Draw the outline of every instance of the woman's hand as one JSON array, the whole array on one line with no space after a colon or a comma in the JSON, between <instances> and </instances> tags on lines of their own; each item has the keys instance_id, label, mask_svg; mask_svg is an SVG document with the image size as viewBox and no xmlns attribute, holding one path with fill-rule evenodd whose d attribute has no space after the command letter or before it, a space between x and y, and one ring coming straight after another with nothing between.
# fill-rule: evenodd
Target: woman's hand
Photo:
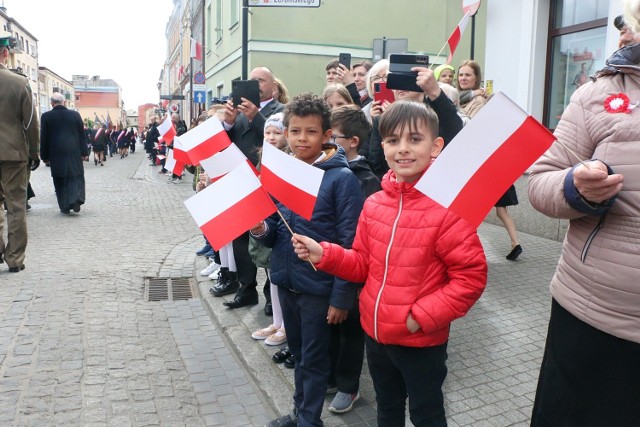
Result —
<instances>
[{"instance_id":1,"label":"woman's hand","mask_svg":"<svg viewBox=\"0 0 640 427\"><path fill-rule=\"evenodd\" d=\"M323 253L323 249L321 245L317 242L309 237L295 233L294 234L291 240L295 251L299 258L305 261L310 261L315 264L321 260Z\"/></svg>"},{"instance_id":2,"label":"woman's hand","mask_svg":"<svg viewBox=\"0 0 640 427\"><path fill-rule=\"evenodd\" d=\"M353 74L345 65L339 63L337 70L337 75L335 79L336 82L341 84L347 86L355 81Z\"/></svg>"},{"instance_id":3,"label":"woman's hand","mask_svg":"<svg viewBox=\"0 0 640 427\"><path fill-rule=\"evenodd\" d=\"M607 167L602 161L594 161L584 162L589 166L588 168L583 165L576 167L573 174L574 185L583 198L592 203L601 203L611 198L617 194L622 190L624 180L622 174L615 174L609 175Z\"/></svg>"},{"instance_id":4,"label":"woman's hand","mask_svg":"<svg viewBox=\"0 0 640 427\"><path fill-rule=\"evenodd\" d=\"M391 104L386 100L382 101L373 101L371 104L370 114L372 118L380 116Z\"/></svg>"}]
</instances>

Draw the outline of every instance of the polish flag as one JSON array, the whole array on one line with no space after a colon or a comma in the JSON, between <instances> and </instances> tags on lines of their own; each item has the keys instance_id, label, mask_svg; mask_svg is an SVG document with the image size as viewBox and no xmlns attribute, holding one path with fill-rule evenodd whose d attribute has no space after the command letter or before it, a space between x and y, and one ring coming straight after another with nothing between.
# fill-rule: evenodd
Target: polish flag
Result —
<instances>
[{"instance_id":1,"label":"polish flag","mask_svg":"<svg viewBox=\"0 0 640 427\"><path fill-rule=\"evenodd\" d=\"M201 160L200 164L208 175L211 182L215 182L238 166L248 161L247 157L242 152L233 142L230 146L207 159Z\"/></svg>"},{"instance_id":2,"label":"polish flag","mask_svg":"<svg viewBox=\"0 0 640 427\"><path fill-rule=\"evenodd\" d=\"M180 149L187 153L189 160L188 164L197 165L203 160L209 158L223 149L229 147L231 142L219 119L214 117L193 128L189 131L177 138L179 142Z\"/></svg>"},{"instance_id":3,"label":"polish flag","mask_svg":"<svg viewBox=\"0 0 640 427\"><path fill-rule=\"evenodd\" d=\"M262 186L251 168L246 164L241 164L226 175L185 201L185 205L213 248L218 250L249 229L276 211L276 207Z\"/></svg>"},{"instance_id":4,"label":"polish flag","mask_svg":"<svg viewBox=\"0 0 640 427\"><path fill-rule=\"evenodd\" d=\"M261 162L260 179L266 191L292 211L310 221L324 173L324 171L311 165L305 163L279 150L271 144L264 143Z\"/></svg>"},{"instance_id":5,"label":"polish flag","mask_svg":"<svg viewBox=\"0 0 640 427\"><path fill-rule=\"evenodd\" d=\"M171 120L171 118L168 114L165 119L157 128L160 134L159 142L165 141L166 142L171 142L176 135L176 131Z\"/></svg>"},{"instance_id":6,"label":"polish flag","mask_svg":"<svg viewBox=\"0 0 640 427\"><path fill-rule=\"evenodd\" d=\"M193 39L191 39L191 58L197 59L198 60L202 60L202 46L200 43Z\"/></svg>"},{"instance_id":7,"label":"polish flag","mask_svg":"<svg viewBox=\"0 0 640 427\"><path fill-rule=\"evenodd\" d=\"M466 28L469 21L469 15L470 14L466 13L449 38L447 42L449 46L449 50L450 52L446 64L450 63L454 54L456 48L460 40L463 33Z\"/></svg>"},{"instance_id":8,"label":"polish flag","mask_svg":"<svg viewBox=\"0 0 640 427\"><path fill-rule=\"evenodd\" d=\"M182 145L179 137L175 137L173 141L173 155L176 160L185 164L191 164L190 159L186 151Z\"/></svg>"},{"instance_id":9,"label":"polish flag","mask_svg":"<svg viewBox=\"0 0 640 427\"><path fill-rule=\"evenodd\" d=\"M167 149L167 154L164 167L171 172L176 175L181 176L184 169L185 164L183 162L179 161L174 158L174 150L170 149Z\"/></svg>"},{"instance_id":10,"label":"polish flag","mask_svg":"<svg viewBox=\"0 0 640 427\"><path fill-rule=\"evenodd\" d=\"M466 219L474 226L479 226L496 202L506 191L551 145L556 138L543 126L519 107L505 95L498 92L458 134L441 153L416 184L417 189L435 201Z\"/></svg>"}]
</instances>

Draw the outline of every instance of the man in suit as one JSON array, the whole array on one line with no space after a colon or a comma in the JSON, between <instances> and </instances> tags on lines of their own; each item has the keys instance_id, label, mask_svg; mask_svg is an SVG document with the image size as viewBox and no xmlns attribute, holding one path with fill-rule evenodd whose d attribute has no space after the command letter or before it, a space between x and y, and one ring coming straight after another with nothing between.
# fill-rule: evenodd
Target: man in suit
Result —
<instances>
[{"instance_id":1,"label":"man in suit","mask_svg":"<svg viewBox=\"0 0 640 427\"><path fill-rule=\"evenodd\" d=\"M234 107L232 100L228 99L224 112L224 126L228 133L230 138L255 166L258 161L258 150L262 145L264 138L264 126L266 119L275 113L284 110L284 105L273 99L273 92L275 84L275 78L271 70L265 67L257 67L250 72L250 79L259 81L259 93L260 105L255 105L249 100L242 98L242 103ZM209 290L215 296L223 296L237 291L234 301L226 302L223 304L230 308L237 308L258 303L257 283L256 279L257 269L248 252L249 233L245 232L233 241L233 248L238 277L238 282L232 281L218 283Z\"/></svg>"},{"instance_id":2,"label":"man in suit","mask_svg":"<svg viewBox=\"0 0 640 427\"><path fill-rule=\"evenodd\" d=\"M58 203L61 212L68 215L72 209L76 213L80 211L80 207L85 201L85 186L83 162L89 156L83 122L81 116L75 111L67 109L64 105L64 95L55 92L51 97L52 110L42 114L40 138L40 152L42 160L50 167Z\"/></svg>"},{"instance_id":3,"label":"man in suit","mask_svg":"<svg viewBox=\"0 0 640 427\"><path fill-rule=\"evenodd\" d=\"M8 236L6 244L3 237L5 222L4 212L0 212L0 262L6 261L10 272L19 272L25 268L24 262L27 243L26 201L27 197L28 165L34 170L39 165L38 148L39 140L37 115L28 79L11 71L6 67L12 38L10 33L0 31L0 87L2 91L0 98L0 165L0 185L6 201Z\"/></svg>"}]
</instances>

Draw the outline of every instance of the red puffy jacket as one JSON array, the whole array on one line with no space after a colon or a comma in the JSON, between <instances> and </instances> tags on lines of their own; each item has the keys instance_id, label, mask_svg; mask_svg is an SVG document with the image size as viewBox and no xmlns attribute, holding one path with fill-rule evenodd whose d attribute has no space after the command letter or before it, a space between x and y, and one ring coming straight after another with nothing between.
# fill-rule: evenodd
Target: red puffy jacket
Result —
<instances>
[{"instance_id":1,"label":"red puffy jacket","mask_svg":"<svg viewBox=\"0 0 640 427\"><path fill-rule=\"evenodd\" d=\"M444 208L415 189L413 184L397 183L391 170L382 179L383 190L369 197L360 216L355 239L351 250L346 250L337 245L323 242L324 255L316 267L352 282L365 282L360 298L361 325L367 334L380 343L416 347L436 346L447 341L450 323L455 319L464 316L483 292L487 278L487 264L483 249L475 229L465 220ZM405 325L409 312L422 328L411 334Z\"/></svg>"}]
</instances>

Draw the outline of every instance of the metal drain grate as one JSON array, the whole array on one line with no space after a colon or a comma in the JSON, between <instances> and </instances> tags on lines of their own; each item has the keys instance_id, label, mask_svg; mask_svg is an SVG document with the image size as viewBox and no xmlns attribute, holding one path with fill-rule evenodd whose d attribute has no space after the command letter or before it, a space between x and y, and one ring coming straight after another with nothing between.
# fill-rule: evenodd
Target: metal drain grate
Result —
<instances>
[{"instance_id":1,"label":"metal drain grate","mask_svg":"<svg viewBox=\"0 0 640 427\"><path fill-rule=\"evenodd\" d=\"M171 300L175 301L182 300L187 300L195 297L192 286L192 282L190 278L146 278L144 285L144 297L146 301L154 301Z\"/></svg>"}]
</instances>

